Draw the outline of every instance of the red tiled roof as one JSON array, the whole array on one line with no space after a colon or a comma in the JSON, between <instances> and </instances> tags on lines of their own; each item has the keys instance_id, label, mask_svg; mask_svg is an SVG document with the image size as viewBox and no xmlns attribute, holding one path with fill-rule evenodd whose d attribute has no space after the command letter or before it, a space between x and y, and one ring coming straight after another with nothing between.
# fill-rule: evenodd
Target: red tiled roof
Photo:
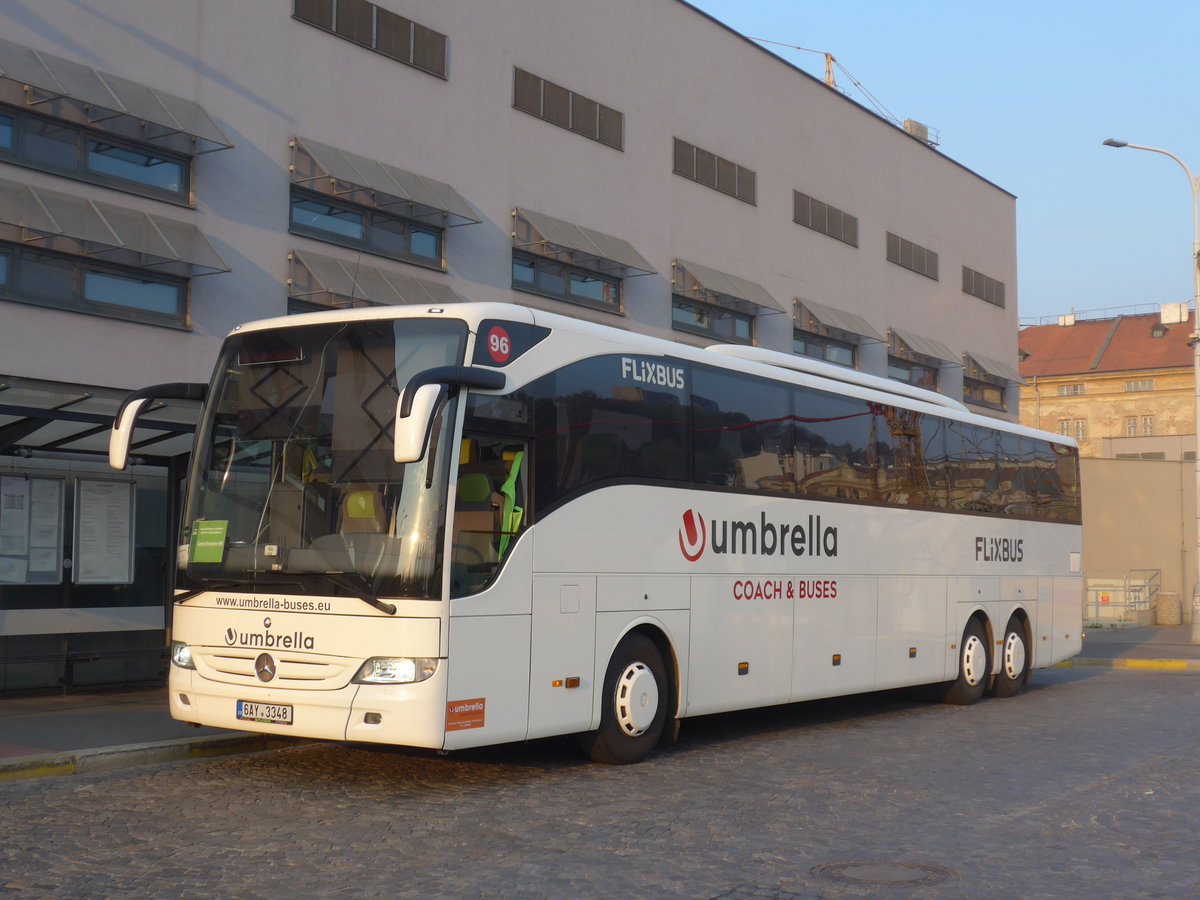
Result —
<instances>
[{"instance_id":1,"label":"red tiled roof","mask_svg":"<svg viewBox=\"0 0 1200 900\"><path fill-rule=\"evenodd\" d=\"M1194 312L1186 322L1163 326L1167 333L1161 337L1152 337L1152 330L1161 323L1158 314L1131 315L1099 320L1081 320L1070 326L1042 325L1023 328L1018 335L1021 353L1020 374L1025 378L1165 368L1191 368L1194 356L1188 344Z\"/></svg>"}]
</instances>

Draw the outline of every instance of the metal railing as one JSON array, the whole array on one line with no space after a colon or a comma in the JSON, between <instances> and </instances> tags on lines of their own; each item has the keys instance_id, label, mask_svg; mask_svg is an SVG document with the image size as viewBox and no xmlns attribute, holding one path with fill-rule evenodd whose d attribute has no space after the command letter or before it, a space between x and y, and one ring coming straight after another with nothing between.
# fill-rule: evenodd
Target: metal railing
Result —
<instances>
[{"instance_id":1,"label":"metal railing","mask_svg":"<svg viewBox=\"0 0 1200 900\"><path fill-rule=\"evenodd\" d=\"M1135 569L1121 573L1088 575L1086 579L1084 624L1092 626L1145 625L1153 624L1156 597L1161 587L1161 569Z\"/></svg>"}]
</instances>

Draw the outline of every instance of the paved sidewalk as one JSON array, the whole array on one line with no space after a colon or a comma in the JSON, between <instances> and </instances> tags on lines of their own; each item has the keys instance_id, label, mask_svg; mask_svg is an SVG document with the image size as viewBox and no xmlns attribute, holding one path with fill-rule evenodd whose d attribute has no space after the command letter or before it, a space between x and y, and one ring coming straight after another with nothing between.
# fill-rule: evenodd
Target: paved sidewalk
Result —
<instances>
[{"instance_id":1,"label":"paved sidewalk","mask_svg":"<svg viewBox=\"0 0 1200 900\"><path fill-rule=\"evenodd\" d=\"M292 743L291 739L206 728L194 728L170 718L164 689L114 693L85 693L0 700L0 782L39 777L111 770L123 767L206 756L258 751ZM1175 626L1086 630L1082 654L1062 665L1175 671L1193 670L1200 674L1200 645L1191 644L1191 624Z\"/></svg>"},{"instance_id":2,"label":"paved sidewalk","mask_svg":"<svg viewBox=\"0 0 1200 900\"><path fill-rule=\"evenodd\" d=\"M1200 673L1200 644L1191 644L1192 628L1191 623L1181 625L1122 628L1085 629L1085 637L1082 651L1079 656L1063 665L1080 666L1105 666L1116 668L1159 669L1176 671L1193 668Z\"/></svg>"},{"instance_id":3,"label":"paved sidewalk","mask_svg":"<svg viewBox=\"0 0 1200 900\"><path fill-rule=\"evenodd\" d=\"M47 776L103 771L131 766L206 756L257 751L290 742L266 736L208 728L194 728L170 718L165 688L130 692L92 693L0 699L0 782Z\"/></svg>"}]
</instances>

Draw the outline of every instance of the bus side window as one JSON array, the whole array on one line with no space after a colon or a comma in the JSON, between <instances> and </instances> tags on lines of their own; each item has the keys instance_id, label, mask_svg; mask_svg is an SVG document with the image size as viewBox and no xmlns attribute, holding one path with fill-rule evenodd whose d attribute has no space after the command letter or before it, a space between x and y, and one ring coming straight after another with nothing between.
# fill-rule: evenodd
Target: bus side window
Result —
<instances>
[{"instance_id":1,"label":"bus side window","mask_svg":"<svg viewBox=\"0 0 1200 900\"><path fill-rule=\"evenodd\" d=\"M525 462L527 452L524 444L507 439L470 436L463 439L456 489L451 564L452 595L459 596L475 592L486 586L526 524L526 489Z\"/></svg>"}]
</instances>

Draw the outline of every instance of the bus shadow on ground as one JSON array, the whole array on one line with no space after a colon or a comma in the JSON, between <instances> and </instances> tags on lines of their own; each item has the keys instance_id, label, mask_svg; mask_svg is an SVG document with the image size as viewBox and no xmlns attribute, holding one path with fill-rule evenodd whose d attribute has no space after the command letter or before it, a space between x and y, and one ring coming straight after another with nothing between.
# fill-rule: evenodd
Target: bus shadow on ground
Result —
<instances>
[{"instance_id":1,"label":"bus shadow on ground","mask_svg":"<svg viewBox=\"0 0 1200 900\"><path fill-rule=\"evenodd\" d=\"M790 732L798 732L849 723L860 723L927 710L933 712L943 708L936 686L917 686L685 718L676 742L665 741L651 758L734 749L739 742ZM463 766L474 770L496 769L512 775L522 771L546 773L594 765L582 752L573 734L448 752L398 746L347 742L330 745L385 765L389 759L400 769L419 767L427 780L440 768L446 780L455 780ZM1076 668L1038 670L1017 697L1031 696L1059 685L1097 677L1107 670ZM987 704L1011 702L986 697L981 703Z\"/></svg>"}]
</instances>

